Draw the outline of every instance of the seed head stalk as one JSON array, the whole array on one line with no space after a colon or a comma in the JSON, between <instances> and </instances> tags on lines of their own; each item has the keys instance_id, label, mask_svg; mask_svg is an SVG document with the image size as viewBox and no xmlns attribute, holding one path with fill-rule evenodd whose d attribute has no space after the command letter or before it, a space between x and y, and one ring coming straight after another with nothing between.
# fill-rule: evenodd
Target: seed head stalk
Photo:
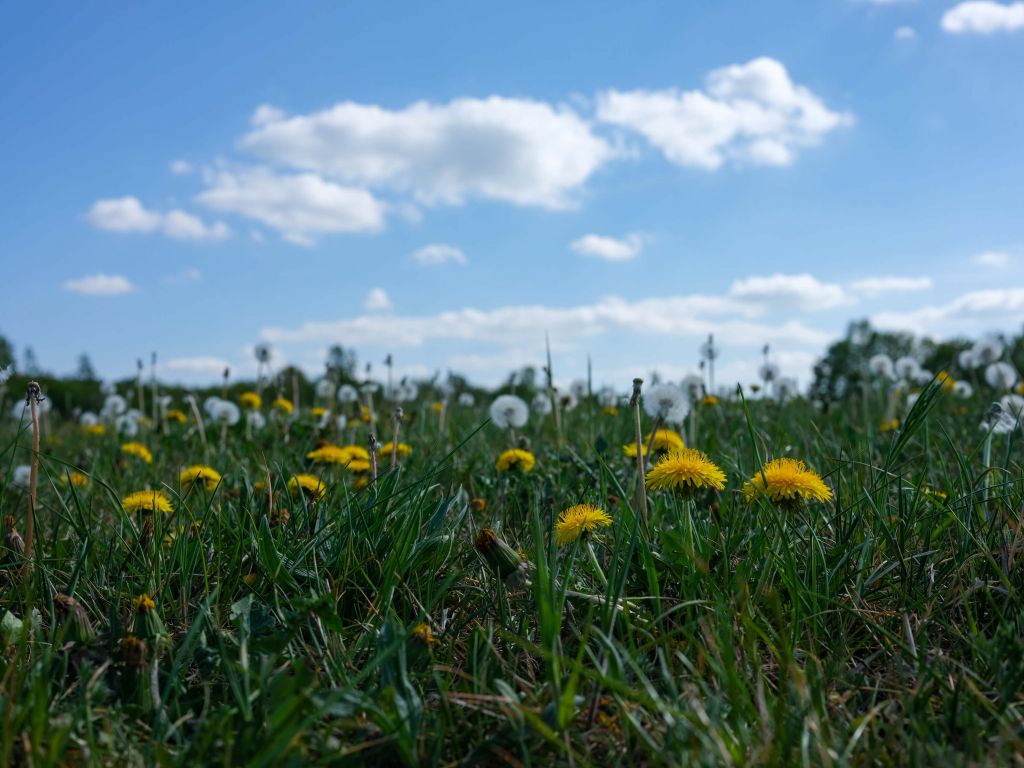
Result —
<instances>
[{"instance_id":1,"label":"seed head stalk","mask_svg":"<svg viewBox=\"0 0 1024 768\"><path fill-rule=\"evenodd\" d=\"M41 388L37 382L31 381L27 384L26 403L30 408L33 433L32 451L30 466L29 511L25 529L25 540L26 566L30 567L33 557L34 530L37 501L38 470L40 441L40 432L37 406L42 400Z\"/></svg>"},{"instance_id":2,"label":"seed head stalk","mask_svg":"<svg viewBox=\"0 0 1024 768\"><path fill-rule=\"evenodd\" d=\"M637 469L636 506L646 535L648 528L648 514L645 484L645 464L643 450L640 405L641 391L643 379L636 377L633 381L633 391L630 401L630 405L634 412L635 430L635 437L637 448Z\"/></svg>"},{"instance_id":3,"label":"seed head stalk","mask_svg":"<svg viewBox=\"0 0 1024 768\"><path fill-rule=\"evenodd\" d=\"M390 460L390 469L393 471L397 466L397 462L399 439L401 423L404 415L401 406L395 409L393 420L393 431Z\"/></svg>"},{"instance_id":4,"label":"seed head stalk","mask_svg":"<svg viewBox=\"0 0 1024 768\"><path fill-rule=\"evenodd\" d=\"M375 432L371 431L368 437L368 443L371 472L371 484L375 485L378 477L378 469L377 458L378 442Z\"/></svg>"}]
</instances>

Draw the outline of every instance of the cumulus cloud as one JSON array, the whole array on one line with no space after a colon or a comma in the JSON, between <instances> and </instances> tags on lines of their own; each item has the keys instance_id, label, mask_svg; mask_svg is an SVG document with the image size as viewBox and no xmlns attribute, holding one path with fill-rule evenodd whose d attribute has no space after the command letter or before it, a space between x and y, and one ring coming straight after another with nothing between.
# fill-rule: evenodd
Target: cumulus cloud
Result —
<instances>
[{"instance_id":1,"label":"cumulus cloud","mask_svg":"<svg viewBox=\"0 0 1024 768\"><path fill-rule=\"evenodd\" d=\"M118 198L97 199L86 214L86 219L92 226L103 230L121 233L161 233L169 237L186 240L221 240L231 233L226 224L220 221L207 225L202 219L179 209L174 209L165 213L146 209L134 195Z\"/></svg>"},{"instance_id":2,"label":"cumulus cloud","mask_svg":"<svg viewBox=\"0 0 1024 768\"><path fill-rule=\"evenodd\" d=\"M804 344L822 344L829 337L819 330L795 321L776 323L756 322L765 311L757 302L752 305L731 297L694 294L627 301L619 297L606 297L594 303L567 307L552 307L540 305L512 305L488 309L465 308L428 315L363 315L334 321L308 322L296 328L266 328L262 333L263 339L276 343L330 344L345 338L350 344L416 347L435 340L477 341L520 347L527 338L542 338L547 331L554 337L581 339L617 330L646 334L704 337L711 331L720 339L732 339L748 345L781 340Z\"/></svg>"},{"instance_id":3,"label":"cumulus cloud","mask_svg":"<svg viewBox=\"0 0 1024 768\"><path fill-rule=\"evenodd\" d=\"M86 296L112 296L121 295L132 292L136 289L135 285L122 275L109 275L101 273L65 281L62 286L64 290Z\"/></svg>"},{"instance_id":4,"label":"cumulus cloud","mask_svg":"<svg viewBox=\"0 0 1024 768\"><path fill-rule=\"evenodd\" d=\"M1024 30L1024 2L1001 3L990 0L971 0L967 2L962 2L946 11L941 20L941 29L952 34L978 34L987 35L999 32L1009 32Z\"/></svg>"},{"instance_id":5,"label":"cumulus cloud","mask_svg":"<svg viewBox=\"0 0 1024 768\"><path fill-rule=\"evenodd\" d=\"M754 303L776 308L789 308L807 310L828 309L849 303L849 299L843 287L837 284L824 282L807 273L790 275L779 273L767 276L754 276L734 281L728 294L734 298L750 303Z\"/></svg>"},{"instance_id":6,"label":"cumulus cloud","mask_svg":"<svg viewBox=\"0 0 1024 768\"><path fill-rule=\"evenodd\" d=\"M636 258L642 250L644 242L642 236L637 233L632 233L623 238L617 238L592 234L588 234L570 243L570 249L578 254L603 259L609 261L627 261Z\"/></svg>"},{"instance_id":7,"label":"cumulus cloud","mask_svg":"<svg viewBox=\"0 0 1024 768\"><path fill-rule=\"evenodd\" d=\"M1024 322L1024 288L1010 288L968 292L944 304L927 306L904 312L890 311L878 313L871 320L879 328L891 328L925 334L943 333L953 329L960 332L975 330L994 324L1004 328Z\"/></svg>"},{"instance_id":8,"label":"cumulus cloud","mask_svg":"<svg viewBox=\"0 0 1024 768\"><path fill-rule=\"evenodd\" d=\"M200 203L215 210L235 213L260 222L281 232L286 239L304 245L312 244L319 235L350 232L375 232L384 228L386 206L364 189L341 186L311 173L280 175L266 169L255 168L238 171L222 170L208 175L208 188L196 197Z\"/></svg>"},{"instance_id":9,"label":"cumulus cloud","mask_svg":"<svg viewBox=\"0 0 1024 768\"><path fill-rule=\"evenodd\" d=\"M773 59L761 56L746 63L716 69L708 75L705 90L680 91L676 89L619 91L611 90L599 94L597 112L599 120L638 132L675 164L714 171L728 161L740 164L784 166L792 163L800 149L818 144L829 132L852 123L851 114L832 111L809 89L792 81L784 65Z\"/></svg>"},{"instance_id":10,"label":"cumulus cloud","mask_svg":"<svg viewBox=\"0 0 1024 768\"><path fill-rule=\"evenodd\" d=\"M444 244L430 244L417 249L413 254L413 260L420 264L430 266L435 266L450 262L464 264L468 261L462 250L455 246Z\"/></svg>"},{"instance_id":11,"label":"cumulus cloud","mask_svg":"<svg viewBox=\"0 0 1024 768\"><path fill-rule=\"evenodd\" d=\"M916 36L916 32L911 26L899 26L894 32L895 38L899 40L913 40Z\"/></svg>"},{"instance_id":12,"label":"cumulus cloud","mask_svg":"<svg viewBox=\"0 0 1024 768\"><path fill-rule=\"evenodd\" d=\"M364 301L364 306L366 310L373 312L387 311L393 308L391 300L386 291L380 288L374 288L369 291Z\"/></svg>"},{"instance_id":13,"label":"cumulus cloud","mask_svg":"<svg viewBox=\"0 0 1024 768\"><path fill-rule=\"evenodd\" d=\"M1011 262L1011 257L1009 253L1001 251L988 251L977 254L970 260L977 265L995 269L1001 269L1007 267Z\"/></svg>"},{"instance_id":14,"label":"cumulus cloud","mask_svg":"<svg viewBox=\"0 0 1024 768\"><path fill-rule=\"evenodd\" d=\"M492 96L488 98L461 98L442 104L420 101L395 111L371 104L343 102L323 111L290 117L261 108L254 120L256 127L240 141L243 148L273 163L319 174L345 183L409 194L422 205L461 204L475 196L525 206L565 208L574 204L576 192L601 165L615 155L611 144L594 133L590 125L571 109L533 100Z\"/></svg>"},{"instance_id":15,"label":"cumulus cloud","mask_svg":"<svg viewBox=\"0 0 1024 768\"><path fill-rule=\"evenodd\" d=\"M931 278L927 276L907 277L889 276L871 277L854 281L850 285L850 289L865 296L871 297L892 292L911 292L928 290L934 286Z\"/></svg>"}]
</instances>

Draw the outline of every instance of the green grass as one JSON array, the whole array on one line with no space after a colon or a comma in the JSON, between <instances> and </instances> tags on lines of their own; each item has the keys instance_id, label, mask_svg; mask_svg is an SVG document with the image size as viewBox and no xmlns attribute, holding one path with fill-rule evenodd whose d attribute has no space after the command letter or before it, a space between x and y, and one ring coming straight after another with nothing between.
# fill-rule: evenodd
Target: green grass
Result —
<instances>
[{"instance_id":1,"label":"green grass","mask_svg":"<svg viewBox=\"0 0 1024 768\"><path fill-rule=\"evenodd\" d=\"M92 436L54 416L43 435L34 569L7 550L0 571L5 652L0 655L0 764L7 765L793 765L1008 765L1024 751L1024 616L1021 524L1024 495L1019 436L995 436L990 470L982 465L984 435L977 426L989 399L960 402L936 388L926 391L896 434L880 434L881 402L852 401L823 413L809 403L729 402L701 409L697 444L728 474L727 489L689 501L663 492L649 494L651 528L646 536L633 510L635 467L621 449L634 435L628 408L610 416L589 400L561 417L565 443L559 448L551 419L534 416L521 432L539 461L531 474L499 475L493 464L510 436L486 422L486 407L452 408L442 435L428 394L409 408L403 435L414 453L359 491L350 472L311 468L304 457L320 438L308 413L287 426L275 421L250 441L234 426L222 451L213 428L208 456L187 424L139 435L156 457L152 466L120 454L116 435ZM787 509L745 501L739 490L765 459L781 455L804 459L834 490L834 502ZM560 510L583 501L600 505L615 521L591 542L608 586L598 576L583 543L556 548L551 529ZM9 422L0 430L1 509L23 533L28 492L9 484L13 465L28 463L31 434ZM489 526L530 561L522 579L500 580L474 548L475 534ZM153 519L123 512L118 500L133 490L164 487L176 512ZM225 475L215 493L178 488L179 469L206 462ZM321 473L330 493L318 503L288 496L287 479L300 470ZM154 613L137 612L132 601L143 592L154 598ZM91 478L84 488L68 485L65 473L78 468ZM417 624L429 624L435 642L427 645L412 634ZM274 516L259 483L269 476L274 490ZM145 657L133 656L128 634L144 640ZM69 613L56 595L72 596L82 611ZM357 427L353 439L365 445L367 428Z\"/></svg>"}]
</instances>

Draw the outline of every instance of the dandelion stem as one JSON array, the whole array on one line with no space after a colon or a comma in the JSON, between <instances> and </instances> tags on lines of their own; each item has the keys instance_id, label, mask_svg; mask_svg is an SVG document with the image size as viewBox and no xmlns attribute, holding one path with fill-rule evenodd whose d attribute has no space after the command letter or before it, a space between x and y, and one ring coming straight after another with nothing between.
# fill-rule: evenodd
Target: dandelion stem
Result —
<instances>
[{"instance_id":1,"label":"dandelion stem","mask_svg":"<svg viewBox=\"0 0 1024 768\"><path fill-rule=\"evenodd\" d=\"M390 469L393 470L397 467L397 461L399 440L400 428L403 417L403 408L397 407L394 413L392 442L390 460Z\"/></svg>"},{"instance_id":2,"label":"dandelion stem","mask_svg":"<svg viewBox=\"0 0 1024 768\"><path fill-rule=\"evenodd\" d=\"M371 471L371 483L375 484L377 480L378 472L377 458L378 442L375 432L370 432L368 439L369 452Z\"/></svg>"},{"instance_id":3,"label":"dandelion stem","mask_svg":"<svg viewBox=\"0 0 1024 768\"><path fill-rule=\"evenodd\" d=\"M38 467L40 443L40 433L37 406L42 398L40 386L36 381L30 381L27 386L26 401L30 408L33 431L33 439L30 467L29 510L25 531L25 549L27 566L32 562L34 537L35 517L37 501Z\"/></svg>"},{"instance_id":4,"label":"dandelion stem","mask_svg":"<svg viewBox=\"0 0 1024 768\"><path fill-rule=\"evenodd\" d=\"M600 565L595 552L593 548L592 543L588 538L585 542L585 547L591 564L599 581L603 587L607 588L608 582L603 570Z\"/></svg>"},{"instance_id":5,"label":"dandelion stem","mask_svg":"<svg viewBox=\"0 0 1024 768\"><path fill-rule=\"evenodd\" d=\"M643 525L644 533L648 533L648 515L645 482L645 467L643 451L640 409L640 398L643 379L636 377L633 381L633 391L630 401L630 405L634 412L635 428L635 436L637 448L637 458L636 507Z\"/></svg>"}]
</instances>

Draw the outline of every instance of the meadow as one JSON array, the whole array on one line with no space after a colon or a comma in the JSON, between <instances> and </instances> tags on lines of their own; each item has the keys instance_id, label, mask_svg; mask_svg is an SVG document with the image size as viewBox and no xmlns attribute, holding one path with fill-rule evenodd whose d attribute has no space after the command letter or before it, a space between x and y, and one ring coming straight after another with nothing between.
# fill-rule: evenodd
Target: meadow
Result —
<instances>
[{"instance_id":1,"label":"meadow","mask_svg":"<svg viewBox=\"0 0 1024 768\"><path fill-rule=\"evenodd\" d=\"M707 394L700 385L645 384L594 391L585 382L565 391L521 380L492 393L444 381L366 385L333 371L313 388L273 376L194 399L141 377L94 394L101 407L88 413L76 402L26 398L24 377L9 381L0 433L0 512L4 526L0 620L0 762L4 765L622 765L1010 765L1024 753L1024 632L1021 446L1013 382L955 360L935 374L873 359L860 384L829 403L787 391L775 381Z\"/></svg>"}]
</instances>

